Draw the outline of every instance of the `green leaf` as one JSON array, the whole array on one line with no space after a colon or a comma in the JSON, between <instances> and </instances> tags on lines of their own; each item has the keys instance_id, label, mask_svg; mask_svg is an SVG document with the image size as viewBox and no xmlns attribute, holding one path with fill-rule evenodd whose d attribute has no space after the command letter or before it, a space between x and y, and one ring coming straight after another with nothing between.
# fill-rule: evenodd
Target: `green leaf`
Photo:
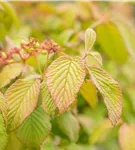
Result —
<instances>
[{"instance_id":1,"label":"green leaf","mask_svg":"<svg viewBox=\"0 0 135 150\"><path fill-rule=\"evenodd\" d=\"M50 115L54 115L55 114L56 106L54 103L54 102L47 87L46 80L47 79L44 79L41 85L41 92L42 102L42 106L45 112Z\"/></svg>"},{"instance_id":2,"label":"green leaf","mask_svg":"<svg viewBox=\"0 0 135 150\"><path fill-rule=\"evenodd\" d=\"M78 140L80 127L79 124L79 123L75 116L70 112L66 112L60 116L56 118L57 120L58 125L60 129L72 142L76 142Z\"/></svg>"},{"instance_id":3,"label":"green leaf","mask_svg":"<svg viewBox=\"0 0 135 150\"><path fill-rule=\"evenodd\" d=\"M110 22L106 24L102 24L96 27L97 39L98 42L101 46L105 52L110 58L114 60L118 63L125 63L127 60L129 55L128 50L122 37L119 31L116 26L115 24L114 26L114 24Z\"/></svg>"},{"instance_id":4,"label":"green leaf","mask_svg":"<svg viewBox=\"0 0 135 150\"><path fill-rule=\"evenodd\" d=\"M86 64L89 66L95 65L100 66L102 65L102 58L100 54L101 53L95 52L91 52L87 55L86 60Z\"/></svg>"},{"instance_id":5,"label":"green leaf","mask_svg":"<svg viewBox=\"0 0 135 150\"><path fill-rule=\"evenodd\" d=\"M41 146L41 150L55 150L53 142L48 142L50 141L46 142Z\"/></svg>"},{"instance_id":6,"label":"green leaf","mask_svg":"<svg viewBox=\"0 0 135 150\"><path fill-rule=\"evenodd\" d=\"M135 124L128 124L130 125L126 124L124 124L120 127L119 134L119 141L121 149L122 150L134 150L135 148Z\"/></svg>"},{"instance_id":7,"label":"green leaf","mask_svg":"<svg viewBox=\"0 0 135 150\"><path fill-rule=\"evenodd\" d=\"M1 69L0 74L0 88L1 88L5 86L10 83L10 81L14 79L18 76L19 76L19 74L23 71L24 65L23 64L15 63L13 64L7 65Z\"/></svg>"},{"instance_id":8,"label":"green leaf","mask_svg":"<svg viewBox=\"0 0 135 150\"><path fill-rule=\"evenodd\" d=\"M37 107L39 108L36 108L33 112L23 123L16 131L16 134L18 138L22 141L22 143L26 144L29 147L39 147L40 145L48 135L51 129L51 125L49 116L44 112L41 106Z\"/></svg>"},{"instance_id":9,"label":"green leaf","mask_svg":"<svg viewBox=\"0 0 135 150\"><path fill-rule=\"evenodd\" d=\"M4 123L2 115L0 113L0 150L5 150L6 146L7 148L8 139L8 135L7 135Z\"/></svg>"},{"instance_id":10,"label":"green leaf","mask_svg":"<svg viewBox=\"0 0 135 150\"><path fill-rule=\"evenodd\" d=\"M73 57L73 58L69 56L61 56L52 63L48 68L46 76L47 76L47 85L52 97L54 101L54 102L58 108L60 113L62 113L67 110L68 107L75 101L76 97L77 94L84 80L85 75L84 64L83 60L79 57Z\"/></svg>"},{"instance_id":11,"label":"green leaf","mask_svg":"<svg viewBox=\"0 0 135 150\"><path fill-rule=\"evenodd\" d=\"M8 128L9 130L13 130L19 126L33 111L35 108L38 102L38 97L40 89L40 80L38 79L32 79L26 78L24 79L19 79L13 84L9 87L5 94L5 96L8 106L7 121L8 119Z\"/></svg>"},{"instance_id":12,"label":"green leaf","mask_svg":"<svg viewBox=\"0 0 135 150\"><path fill-rule=\"evenodd\" d=\"M85 33L85 49L86 51L90 51L94 44L96 39L96 32L92 29L88 28Z\"/></svg>"},{"instance_id":13,"label":"green leaf","mask_svg":"<svg viewBox=\"0 0 135 150\"><path fill-rule=\"evenodd\" d=\"M67 146L67 150L82 150L83 146L82 148L81 146L74 143L71 143L71 144Z\"/></svg>"},{"instance_id":14,"label":"green leaf","mask_svg":"<svg viewBox=\"0 0 135 150\"><path fill-rule=\"evenodd\" d=\"M80 92L81 94L84 98L89 104L92 108L95 108L97 104L97 93L96 88L92 81L90 80L86 80L88 81L84 82L80 89Z\"/></svg>"},{"instance_id":15,"label":"green leaf","mask_svg":"<svg viewBox=\"0 0 135 150\"><path fill-rule=\"evenodd\" d=\"M89 71L91 79L95 85L101 93L104 99L104 102L107 108L108 112L109 118L111 121L113 126L115 125L120 118L122 110L122 95L119 84L114 80L113 80L111 76L102 69L98 67L94 66L93 67L89 67Z\"/></svg>"},{"instance_id":16,"label":"green leaf","mask_svg":"<svg viewBox=\"0 0 135 150\"><path fill-rule=\"evenodd\" d=\"M6 113L7 115L7 106L4 95L0 92L0 110L2 113L2 115L5 121L7 120Z\"/></svg>"}]
</instances>

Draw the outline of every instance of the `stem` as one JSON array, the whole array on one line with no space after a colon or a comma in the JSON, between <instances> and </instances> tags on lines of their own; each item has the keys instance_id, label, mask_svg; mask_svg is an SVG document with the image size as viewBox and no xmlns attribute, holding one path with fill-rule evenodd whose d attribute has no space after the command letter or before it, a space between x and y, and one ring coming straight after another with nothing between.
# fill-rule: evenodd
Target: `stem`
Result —
<instances>
[{"instance_id":1,"label":"stem","mask_svg":"<svg viewBox=\"0 0 135 150\"><path fill-rule=\"evenodd\" d=\"M82 58L83 59L85 59L87 56L89 52L90 51L86 51L86 52Z\"/></svg>"},{"instance_id":2,"label":"stem","mask_svg":"<svg viewBox=\"0 0 135 150\"><path fill-rule=\"evenodd\" d=\"M43 73L44 75L48 66L49 57L49 53L47 53L46 60L46 62Z\"/></svg>"},{"instance_id":3,"label":"stem","mask_svg":"<svg viewBox=\"0 0 135 150\"><path fill-rule=\"evenodd\" d=\"M41 69L38 59L37 55L35 55L36 63L39 71L42 77L43 77L42 69Z\"/></svg>"}]
</instances>

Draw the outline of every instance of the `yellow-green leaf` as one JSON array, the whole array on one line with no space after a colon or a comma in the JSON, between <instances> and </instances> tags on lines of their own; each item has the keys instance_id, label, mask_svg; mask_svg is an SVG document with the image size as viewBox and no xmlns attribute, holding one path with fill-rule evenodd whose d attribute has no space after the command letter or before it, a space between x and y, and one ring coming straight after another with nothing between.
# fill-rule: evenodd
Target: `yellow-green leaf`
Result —
<instances>
[{"instance_id":1,"label":"yellow-green leaf","mask_svg":"<svg viewBox=\"0 0 135 150\"><path fill-rule=\"evenodd\" d=\"M7 113L7 106L4 95L0 92L0 110L2 113L3 117L6 122L7 119L6 115Z\"/></svg>"},{"instance_id":2,"label":"yellow-green leaf","mask_svg":"<svg viewBox=\"0 0 135 150\"><path fill-rule=\"evenodd\" d=\"M8 139L8 135L7 135L5 126L2 115L0 113L0 150L5 150L6 146L7 148Z\"/></svg>"},{"instance_id":3,"label":"yellow-green leaf","mask_svg":"<svg viewBox=\"0 0 135 150\"><path fill-rule=\"evenodd\" d=\"M101 143L105 141L106 140L108 135L110 132L112 128L112 127L111 123L109 119L105 119L107 120L102 121L99 125L95 126L94 130L92 132L89 140L91 144L100 143L101 141Z\"/></svg>"},{"instance_id":4,"label":"yellow-green leaf","mask_svg":"<svg viewBox=\"0 0 135 150\"><path fill-rule=\"evenodd\" d=\"M98 65L96 66L101 66L102 64L102 58L100 54L101 53L95 52L90 52L87 56L86 58L86 62L87 66Z\"/></svg>"},{"instance_id":5,"label":"yellow-green leaf","mask_svg":"<svg viewBox=\"0 0 135 150\"><path fill-rule=\"evenodd\" d=\"M66 112L60 116L55 119L57 119L57 123L60 129L72 142L76 142L78 140L80 127L79 124L79 123L75 116L70 112Z\"/></svg>"},{"instance_id":6,"label":"yellow-green leaf","mask_svg":"<svg viewBox=\"0 0 135 150\"><path fill-rule=\"evenodd\" d=\"M121 149L122 150L134 150L135 148L135 124L128 124L130 125L126 124L124 124L120 127L119 134L119 141Z\"/></svg>"},{"instance_id":7,"label":"yellow-green leaf","mask_svg":"<svg viewBox=\"0 0 135 150\"><path fill-rule=\"evenodd\" d=\"M93 29L89 28L88 28L85 33L85 49L86 51L90 51L94 44L96 39L96 33Z\"/></svg>"},{"instance_id":8,"label":"yellow-green leaf","mask_svg":"<svg viewBox=\"0 0 135 150\"><path fill-rule=\"evenodd\" d=\"M33 112L23 123L17 130L16 133L17 137L22 141L22 143L26 144L29 147L39 147L40 145L48 135L51 129L51 125L49 116L44 112L41 106L40 106L36 108Z\"/></svg>"},{"instance_id":9,"label":"yellow-green leaf","mask_svg":"<svg viewBox=\"0 0 135 150\"><path fill-rule=\"evenodd\" d=\"M129 55L128 50L122 37L118 29L115 24L114 24L110 22L106 24L102 24L96 27L97 39L98 42L101 46L105 52L110 58L114 60L118 63L125 63L127 60Z\"/></svg>"},{"instance_id":10,"label":"yellow-green leaf","mask_svg":"<svg viewBox=\"0 0 135 150\"><path fill-rule=\"evenodd\" d=\"M73 58L69 56L61 56L52 63L48 68L46 76L47 76L47 85L53 99L55 103L58 108L60 113L62 113L67 110L68 107L75 101L76 97L77 94L84 80L85 74L84 64L83 60L79 57L73 57Z\"/></svg>"},{"instance_id":11,"label":"yellow-green leaf","mask_svg":"<svg viewBox=\"0 0 135 150\"><path fill-rule=\"evenodd\" d=\"M80 92L81 94L84 98L89 104L92 108L95 108L97 104L97 93L96 88L92 81L90 80L86 80L88 81L84 82L80 89Z\"/></svg>"},{"instance_id":12,"label":"yellow-green leaf","mask_svg":"<svg viewBox=\"0 0 135 150\"><path fill-rule=\"evenodd\" d=\"M113 20L113 22L117 27L119 31L120 32L123 39L128 50L132 57L134 55L135 57L134 51L135 53L135 44L134 40L135 38L135 34L134 23L132 26L131 22L130 22L124 18L125 19L118 18L120 19Z\"/></svg>"},{"instance_id":13,"label":"yellow-green leaf","mask_svg":"<svg viewBox=\"0 0 135 150\"><path fill-rule=\"evenodd\" d=\"M10 83L11 80L16 78L22 71L24 66L23 64L16 63L14 64L7 65L2 68L0 72L0 88L4 87L5 86Z\"/></svg>"},{"instance_id":14,"label":"yellow-green leaf","mask_svg":"<svg viewBox=\"0 0 135 150\"><path fill-rule=\"evenodd\" d=\"M119 84L114 80L112 78L109 74L102 69L98 67L94 66L93 67L89 67L89 71L91 79L95 85L101 93L103 97L105 105L106 105L108 112L109 118L114 126L120 118L122 110L122 95Z\"/></svg>"},{"instance_id":15,"label":"yellow-green leaf","mask_svg":"<svg viewBox=\"0 0 135 150\"><path fill-rule=\"evenodd\" d=\"M19 79L13 84L9 87L5 94L5 96L8 106L8 111L7 115L8 127L9 130L12 130L18 127L26 118L27 117L32 113L36 106L38 102L38 97L40 89L40 80L38 79L32 79L26 78L24 79Z\"/></svg>"},{"instance_id":16,"label":"yellow-green leaf","mask_svg":"<svg viewBox=\"0 0 135 150\"><path fill-rule=\"evenodd\" d=\"M20 142L20 141L16 136L15 132L11 132L9 135L9 139L7 149L5 150L24 150L24 149L26 146Z\"/></svg>"},{"instance_id":17,"label":"yellow-green leaf","mask_svg":"<svg viewBox=\"0 0 135 150\"><path fill-rule=\"evenodd\" d=\"M47 79L44 79L41 85L41 94L42 102L42 106L45 112L50 115L54 115L55 114L56 106L54 103L54 102L47 87L46 80Z\"/></svg>"}]
</instances>

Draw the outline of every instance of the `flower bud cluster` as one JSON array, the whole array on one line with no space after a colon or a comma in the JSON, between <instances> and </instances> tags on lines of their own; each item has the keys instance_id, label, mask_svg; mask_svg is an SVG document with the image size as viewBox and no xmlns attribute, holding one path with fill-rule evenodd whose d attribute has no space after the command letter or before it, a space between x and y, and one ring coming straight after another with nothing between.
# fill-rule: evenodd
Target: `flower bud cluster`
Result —
<instances>
[{"instance_id":1,"label":"flower bud cluster","mask_svg":"<svg viewBox=\"0 0 135 150\"><path fill-rule=\"evenodd\" d=\"M34 38L30 38L29 41L25 42L27 41L22 41L20 45L20 47L14 47L10 49L7 53L3 52L0 52L0 66L11 63L15 62L14 61L13 56L14 54L18 54L23 61L27 60L30 56L34 56L39 53L45 54L46 53L58 53L60 50L60 46L52 40L47 40L43 41L40 45L38 41L38 40Z\"/></svg>"}]
</instances>

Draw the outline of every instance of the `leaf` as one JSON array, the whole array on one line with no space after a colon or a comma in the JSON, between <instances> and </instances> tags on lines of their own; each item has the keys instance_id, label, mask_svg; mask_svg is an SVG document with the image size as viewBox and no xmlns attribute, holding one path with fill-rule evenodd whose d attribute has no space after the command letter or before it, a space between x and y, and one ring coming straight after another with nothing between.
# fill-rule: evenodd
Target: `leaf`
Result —
<instances>
[{"instance_id":1,"label":"leaf","mask_svg":"<svg viewBox=\"0 0 135 150\"><path fill-rule=\"evenodd\" d=\"M92 29L88 28L85 33L85 49L86 51L90 51L94 44L96 39L96 32Z\"/></svg>"},{"instance_id":2,"label":"leaf","mask_svg":"<svg viewBox=\"0 0 135 150\"><path fill-rule=\"evenodd\" d=\"M95 86L92 82L91 80L86 80L88 81L84 82L80 89L80 92L81 94L84 98L89 104L92 108L95 108L97 104L97 92Z\"/></svg>"},{"instance_id":3,"label":"leaf","mask_svg":"<svg viewBox=\"0 0 135 150\"><path fill-rule=\"evenodd\" d=\"M93 67L89 67L89 71L91 79L95 85L101 93L104 99L104 102L107 108L108 112L109 118L111 121L113 126L115 125L120 118L122 110L122 94L118 83L114 80L113 80L111 76L102 69L98 67L94 66Z\"/></svg>"},{"instance_id":4,"label":"leaf","mask_svg":"<svg viewBox=\"0 0 135 150\"><path fill-rule=\"evenodd\" d=\"M23 71L24 65L23 64L15 63L13 64L7 65L1 69L0 74L0 88L1 88L5 86L10 83L10 81L14 79L18 76L19 76L19 74Z\"/></svg>"},{"instance_id":5,"label":"leaf","mask_svg":"<svg viewBox=\"0 0 135 150\"><path fill-rule=\"evenodd\" d=\"M67 146L67 150L82 150L84 148L82 147L81 146L74 143L72 143Z\"/></svg>"},{"instance_id":6,"label":"leaf","mask_svg":"<svg viewBox=\"0 0 135 150\"><path fill-rule=\"evenodd\" d=\"M121 149L122 150L134 150L135 148L135 124L128 124L130 125L126 124L124 124L120 127L119 134L119 141Z\"/></svg>"},{"instance_id":7,"label":"leaf","mask_svg":"<svg viewBox=\"0 0 135 150\"><path fill-rule=\"evenodd\" d=\"M8 135L7 135L4 123L2 115L0 113L0 150L5 150L6 146L7 148L8 140Z\"/></svg>"},{"instance_id":8,"label":"leaf","mask_svg":"<svg viewBox=\"0 0 135 150\"><path fill-rule=\"evenodd\" d=\"M86 64L89 66L95 65L100 66L102 65L102 58L100 54L101 53L96 52L92 52L88 54L86 58Z\"/></svg>"},{"instance_id":9,"label":"leaf","mask_svg":"<svg viewBox=\"0 0 135 150\"><path fill-rule=\"evenodd\" d=\"M118 18L120 19L112 20L112 21L117 27L121 35L128 50L132 57L133 54L135 56L134 54L135 50L135 41L134 43L135 36L135 32L134 25L130 22L124 18L125 19Z\"/></svg>"},{"instance_id":10,"label":"leaf","mask_svg":"<svg viewBox=\"0 0 135 150\"><path fill-rule=\"evenodd\" d=\"M26 146L20 142L20 140L16 137L15 132L11 132L9 135L8 145L6 150L24 150L24 149Z\"/></svg>"},{"instance_id":11,"label":"leaf","mask_svg":"<svg viewBox=\"0 0 135 150\"><path fill-rule=\"evenodd\" d=\"M129 54L127 48L123 39L120 33L115 24L114 24L110 22L106 24L101 24L98 26L97 26L95 30L96 30L97 36L97 41L101 46L106 54L112 59L116 61L116 62L122 64L120 63L125 63L127 61Z\"/></svg>"},{"instance_id":12,"label":"leaf","mask_svg":"<svg viewBox=\"0 0 135 150\"><path fill-rule=\"evenodd\" d=\"M91 145L95 144L96 143L101 143L107 140L107 138L109 134L112 129L112 127L111 123L109 119L105 119L107 120L103 120L99 125L95 126L94 130L92 132L90 137L90 141Z\"/></svg>"},{"instance_id":13,"label":"leaf","mask_svg":"<svg viewBox=\"0 0 135 150\"><path fill-rule=\"evenodd\" d=\"M2 2L1 0L0 5L0 7L1 5L3 9L4 7L4 11L8 14L6 15L9 16L13 21L15 27L18 28L19 28L20 25L19 22L18 18L14 10L15 9L13 9L11 4L7 2ZM12 25L12 22L7 22L10 23L11 23L10 26Z\"/></svg>"},{"instance_id":14,"label":"leaf","mask_svg":"<svg viewBox=\"0 0 135 150\"><path fill-rule=\"evenodd\" d=\"M47 79L44 79L41 85L41 92L42 102L42 106L45 112L50 115L54 115L55 114L56 106L54 103L54 102L47 87L46 80Z\"/></svg>"},{"instance_id":15,"label":"leaf","mask_svg":"<svg viewBox=\"0 0 135 150\"><path fill-rule=\"evenodd\" d=\"M35 108L38 102L38 97L40 89L40 80L38 79L32 79L27 78L23 79L19 79L13 84L9 87L5 94L5 97L9 108L8 109L7 117L8 123L8 128L9 130L13 130L19 126L33 111Z\"/></svg>"},{"instance_id":16,"label":"leaf","mask_svg":"<svg viewBox=\"0 0 135 150\"><path fill-rule=\"evenodd\" d=\"M7 120L6 113L7 115L7 106L4 95L0 92L0 110L2 113L2 115L5 121Z\"/></svg>"},{"instance_id":17,"label":"leaf","mask_svg":"<svg viewBox=\"0 0 135 150\"><path fill-rule=\"evenodd\" d=\"M26 144L29 147L39 147L40 145L48 135L51 129L51 125L49 116L44 112L41 106L40 106L36 108L33 112L23 123L16 131L16 134L18 138L22 141L22 143Z\"/></svg>"},{"instance_id":18,"label":"leaf","mask_svg":"<svg viewBox=\"0 0 135 150\"><path fill-rule=\"evenodd\" d=\"M79 124L78 120L76 119L74 115L70 112L66 112L60 116L56 118L57 120L58 125L60 129L72 142L76 142L78 140L80 127Z\"/></svg>"},{"instance_id":19,"label":"leaf","mask_svg":"<svg viewBox=\"0 0 135 150\"><path fill-rule=\"evenodd\" d=\"M58 108L60 113L63 113L75 100L77 94L84 80L85 75L84 64L83 60L79 57L73 57L73 58L69 56L61 56L52 63L48 68L46 76L47 76L47 85L52 97L54 101L54 102Z\"/></svg>"},{"instance_id":20,"label":"leaf","mask_svg":"<svg viewBox=\"0 0 135 150\"><path fill-rule=\"evenodd\" d=\"M46 142L41 146L41 150L55 150L53 142L48 142L50 141Z\"/></svg>"}]
</instances>

